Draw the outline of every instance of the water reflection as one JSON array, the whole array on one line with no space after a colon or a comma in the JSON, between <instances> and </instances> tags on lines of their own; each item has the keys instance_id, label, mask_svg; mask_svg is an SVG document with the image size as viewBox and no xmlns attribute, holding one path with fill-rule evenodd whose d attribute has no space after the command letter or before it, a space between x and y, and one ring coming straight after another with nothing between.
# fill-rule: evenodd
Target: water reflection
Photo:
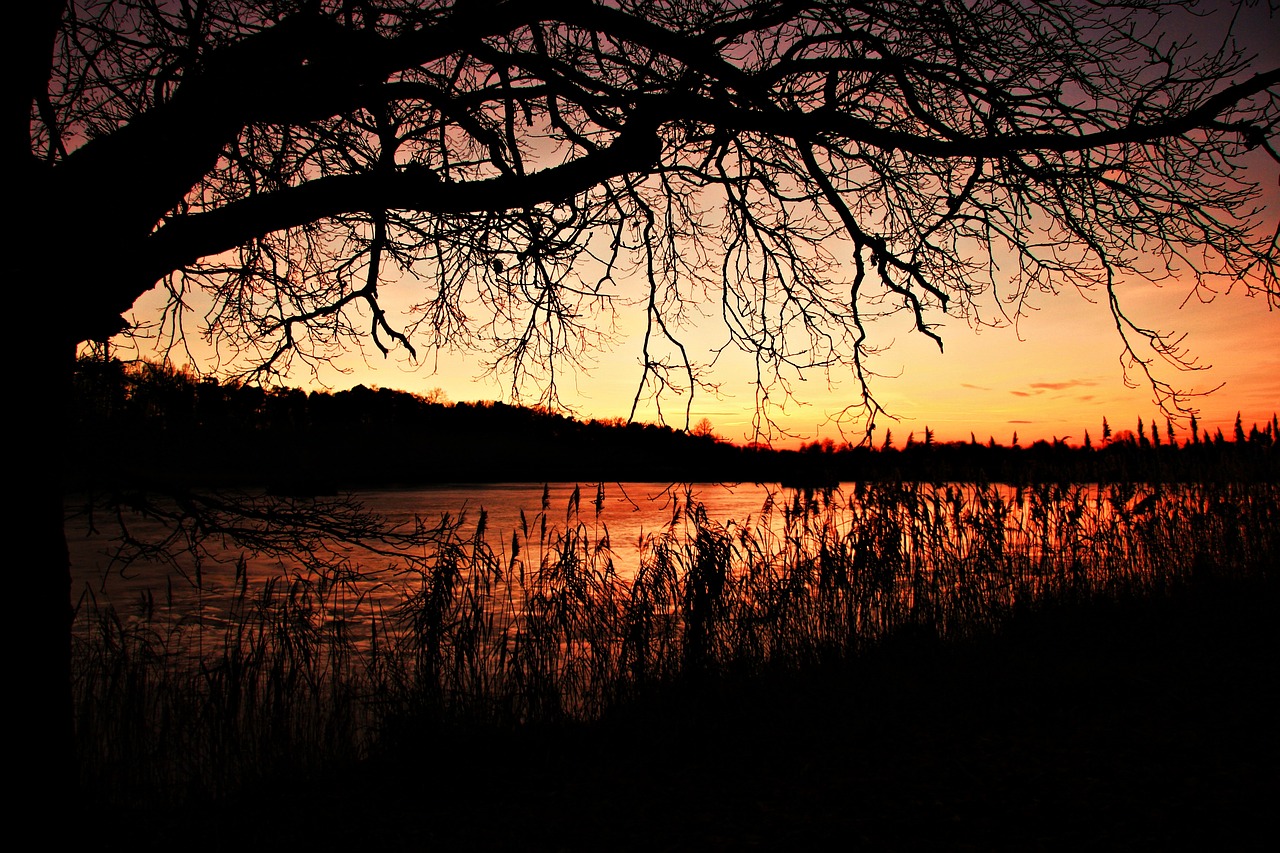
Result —
<instances>
[{"instance_id":1,"label":"water reflection","mask_svg":"<svg viewBox=\"0 0 1280 853\"><path fill-rule=\"evenodd\" d=\"M75 512L66 526L82 617L109 608L127 622L178 626L195 623L206 633L232 629L253 608L288 608L288 617L361 643L371 642L378 620L409 608L409 621L440 608L505 614L486 629L500 636L519 630L530 606L566 606L563 595L630 596L662 572L669 572L665 602L647 605L685 613L712 612L733 595L744 619L769 619L807 596L827 608L836 597L848 600L839 630L873 635L903 621L924 620L938 628L1062 590L1151 581L1189 570L1193 556L1184 544L1210 523L1220 526L1221 495L1202 486L1074 485L1000 486L901 484L847 484L841 489L809 493L756 484L680 486L646 483L589 484L474 484L354 494L359 506L387 520L395 530L425 533L411 549L350 537L299 557L274 541L229 535L207 542L204 553L151 547L150 543L183 543L171 524L135 513L120 515L130 544L144 543L126 566L113 557L122 542L119 524ZM92 618L80 618L80 631L92 629ZM290 506L306 518L306 503Z\"/></svg>"},{"instance_id":2,"label":"water reflection","mask_svg":"<svg viewBox=\"0 0 1280 853\"><path fill-rule=\"evenodd\" d=\"M538 543L557 540L567 530L578 529L594 543L605 543L616 573L628 578L636 571L645 540L670 527L691 504L702 504L710 517L749 523L778 490L776 486L754 484L562 483L461 484L353 493L352 499L399 530L447 524L454 540L472 542L482 517L486 526L484 537L503 556L509 554L516 536L525 554L536 553ZM181 619L224 620L238 588L312 575L304 560L251 547L227 537L208 543L208 551L197 559L169 522L130 509L86 510L83 499L68 501L67 533L71 560L73 593L82 606L111 606L129 615L153 619L157 610L181 611ZM393 608L419 578L393 556L373 557L357 548L339 545L355 563L336 567L344 578L314 578L325 588L351 586L343 606L353 601ZM128 562L118 558L122 546L134 546Z\"/></svg>"}]
</instances>

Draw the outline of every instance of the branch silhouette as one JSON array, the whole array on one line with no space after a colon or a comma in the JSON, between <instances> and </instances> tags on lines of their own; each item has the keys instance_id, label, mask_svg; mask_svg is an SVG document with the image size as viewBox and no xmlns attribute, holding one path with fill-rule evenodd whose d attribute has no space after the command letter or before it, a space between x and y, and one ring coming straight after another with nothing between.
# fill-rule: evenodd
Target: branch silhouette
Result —
<instances>
[{"instance_id":1,"label":"branch silhouette","mask_svg":"<svg viewBox=\"0 0 1280 853\"><path fill-rule=\"evenodd\" d=\"M1203 296L1234 282L1277 302L1276 249L1243 157L1274 151L1280 69L1260 69L1229 40L1210 52L1166 33L1185 4L1146 0L1122 5L772 2L644 4L577 1L543 8L521 3L254 4L81 3L41 21L52 40L51 60L31 95L30 151L47 211L71 212L78 253L101 271L80 285L60 334L73 342L108 336L140 295L163 281L172 299L165 321L175 343L197 326L238 369L270 376L329 359L363 340L417 354L455 345L479 350L509 375L512 392L557 405L556 377L585 368L613 321L633 308L646 318L636 400L715 388L714 371L686 347L700 308L718 305L724 346L753 354L761 381L759 428L769 433L771 407L787 404L795 375L849 371L859 383L861 416L875 417L876 318L902 309L918 332L942 343L937 326L948 315L980 325L1018 317L1030 293L1073 288L1107 294L1125 361L1143 375L1165 409L1189 405L1158 365L1190 369L1194 362L1161 331L1130 321L1115 288L1126 280L1188 278ZM398 324L381 306L387 289L416 290L416 312ZM196 301L213 303L194 327L177 319Z\"/></svg>"}]
</instances>

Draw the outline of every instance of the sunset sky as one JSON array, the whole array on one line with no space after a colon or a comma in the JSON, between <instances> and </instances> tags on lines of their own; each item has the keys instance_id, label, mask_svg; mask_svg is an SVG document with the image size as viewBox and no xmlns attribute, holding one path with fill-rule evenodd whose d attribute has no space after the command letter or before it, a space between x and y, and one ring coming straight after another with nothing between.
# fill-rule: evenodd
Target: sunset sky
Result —
<instances>
[{"instance_id":1,"label":"sunset sky","mask_svg":"<svg viewBox=\"0 0 1280 853\"><path fill-rule=\"evenodd\" d=\"M960 320L944 329L945 353L917 334L885 324L882 341L893 345L873 365L884 376L873 385L885 408L899 421L884 420L900 444L910 432L932 428L938 440L978 439L1009 443L1015 432L1024 445L1039 438L1070 437L1071 443L1081 442L1087 429L1096 443L1104 416L1116 431L1162 416L1140 376L1133 376L1139 387L1126 388L1119 359L1121 346L1105 305L1091 304L1073 293L1038 300L1039 312L1014 328L971 330ZM1220 296L1211 303L1179 306L1185 294L1171 285L1162 290L1135 294L1132 314L1144 322L1188 333L1186 344L1204 370L1181 374L1166 366L1159 374L1185 390L1202 391L1224 386L1195 402L1202 427L1229 431L1239 410L1246 425L1265 422L1280 406L1280 312L1269 311L1264 301L1237 292ZM319 382L298 382L304 387L344 389L360 383L420 392L440 387L452 401L503 399L507 389L502 383L479 376L478 358L442 355L434 371L430 355L417 367L404 356L369 353L364 359L355 354L342 365L351 372L324 371ZM624 340L589 373L566 379L562 392L580 418L626 417L639 375L638 340ZM721 437L740 442L751 439L754 396L749 360L727 363L722 359L715 376L724 383L720 400L703 391L695 397L691 422L707 417ZM828 386L821 375L795 384L796 402L780 424L805 439L840 436L830 417L852 401L852 379ZM669 423L683 423L682 399L663 409ZM652 406L640 409L640 420L657 420ZM783 447L803 439L774 442Z\"/></svg>"},{"instance_id":2,"label":"sunset sky","mask_svg":"<svg viewBox=\"0 0 1280 853\"><path fill-rule=\"evenodd\" d=\"M909 329L903 317L893 317L871 326L872 343L889 348L869 366L882 376L871 387L894 420L883 419L875 439L878 444L887 425L900 444L910 432L931 428L938 440L994 439L1007 444L1016 432L1022 443L1057 437L1080 443L1086 430L1098 441L1104 416L1114 429L1134 429L1137 419L1165 421L1142 374L1130 373L1135 387L1126 387L1118 334L1101 295L1093 294L1094 304L1074 291L1032 299L1033 314L1016 323L974 332L962 319L949 320L940 330L947 351ZM1246 424L1266 422L1280 407L1280 314L1260 298L1249 298L1241 285L1206 304L1192 294L1189 282L1172 282L1159 289L1146 285L1122 290L1122 305L1137 324L1187 334L1183 345L1202 370L1182 373L1167 365L1156 365L1157 376L1184 391L1214 393L1192 400L1204 428L1229 431L1238 411ZM400 351L385 359L371 346L312 376L302 371L288 377L291 385L339 390L363 383L421 393L438 387L453 401L512 399L501 377L486 378L478 355L422 352L416 365ZM640 320L641 308L620 315L619 340L611 350L599 355L592 370L560 379L560 396L581 419L627 417L640 375L638 334L626 324ZM793 383L794 399L774 420L794 437L773 440L778 447L841 434L833 416L857 400L855 384L849 376L813 374ZM755 398L751 360L723 353L710 377L722 385L719 397L701 390L693 401L691 423L707 417L720 437L739 442L752 439ZM1256 68L1280 64L1280 27L1260 8L1240 31L1261 55ZM1280 166L1258 157L1250 175L1263 187L1271 229L1280 217ZM708 362L724 336L712 317L689 337L694 362ZM684 398L669 398L663 405L666 422L683 426ZM154 292L135 305L135 316L145 319L159 302ZM636 415L641 421L659 420L653 405L642 405ZM848 439L861 436L859 424L849 424Z\"/></svg>"}]
</instances>

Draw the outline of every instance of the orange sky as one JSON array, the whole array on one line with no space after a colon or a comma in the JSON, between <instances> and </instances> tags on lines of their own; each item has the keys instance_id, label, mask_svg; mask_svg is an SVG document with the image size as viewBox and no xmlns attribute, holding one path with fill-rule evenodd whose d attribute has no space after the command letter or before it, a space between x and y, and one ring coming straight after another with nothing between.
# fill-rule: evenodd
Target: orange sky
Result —
<instances>
[{"instance_id":1,"label":"orange sky","mask_svg":"<svg viewBox=\"0 0 1280 853\"><path fill-rule=\"evenodd\" d=\"M901 317L872 326L873 344L893 345L870 366L884 377L872 387L885 409L899 420L883 422L902 443L909 432L932 428L938 441L994 438L1007 444L1016 432L1023 445L1040 438L1066 437L1078 444L1087 429L1096 442L1105 416L1114 429L1134 429L1138 418L1163 420L1147 385L1127 389L1119 359L1121 346L1107 309L1072 292L1032 301L1037 311L1014 328L971 330L959 319L941 328L947 349L942 355L931 341L909 331ZM1182 374L1166 366L1157 373L1186 392L1222 388L1194 402L1204 427L1229 433L1238 410L1246 425L1267 421L1280 407L1280 311L1269 310L1263 298L1248 298L1241 287L1206 304L1188 296L1189 288L1172 283L1158 289L1148 285L1121 292L1127 312L1139 324L1187 333L1185 345L1204 370ZM340 390L360 383L420 392L439 387L452 400L511 399L504 384L481 376L480 357L425 353L415 366L401 353L385 359L370 346L368 354L353 353L336 369L323 370L316 381L304 373L289 377L291 384ZM639 341L621 317L621 341L588 372L560 378L560 396L582 418L627 416L639 377ZM724 354L711 377L722 384L720 398L701 391L692 405L691 424L708 417L718 435L737 442L751 439L754 402L751 362ZM800 438L773 442L782 447L821 437L841 438L830 417L855 400L852 379L814 375L794 383L795 401L776 418L779 425ZM1256 67L1271 67L1280 61L1280 33L1262 9L1254 11L1255 20L1241 30L1257 40L1262 57ZM1251 172L1265 192L1271 228L1280 216L1280 166L1261 158ZM705 363L723 338L711 322L705 331L692 333L691 358ZM663 405L668 424L683 426L684 399L670 399ZM135 306L136 317L146 318L159 299L153 292ZM658 420L651 406L639 409L639 420ZM848 437L859 438L861 428L854 424Z\"/></svg>"},{"instance_id":2,"label":"orange sky","mask_svg":"<svg viewBox=\"0 0 1280 853\"><path fill-rule=\"evenodd\" d=\"M1069 437L1073 444L1082 441L1086 429L1097 442L1104 416L1114 429L1135 429L1137 419L1163 421L1148 385L1126 388L1119 359L1121 347L1106 307L1067 293L1034 301L1038 311L1015 328L972 330L959 320L944 327L945 353L901 322L872 328L880 343L892 345L871 364L883 377L872 386L886 409L899 420L883 420L901 443L909 432L931 427L939 441L993 438L1007 444L1016 432L1023 445L1040 438ZM1162 289L1147 287L1125 299L1133 317L1142 323L1188 333L1186 344L1204 370L1184 374L1167 367L1159 375L1186 391L1203 391L1224 386L1196 402L1202 426L1229 433L1238 410L1246 425L1265 422L1280 408L1280 312L1238 290L1206 304L1179 305L1187 293L1170 284ZM401 353L385 359L374 351L350 356L337 368L324 369L317 381L295 376L292 384L341 390L361 383L422 393L440 387L450 400L509 399L505 385L480 375L479 356L425 354L417 366ZM633 335L599 357L593 370L561 379L561 394L581 419L627 416L639 376L639 339ZM713 374L722 384L720 399L701 391L695 398L690 422L708 417L719 436L739 442L751 439L754 392L750 360L725 355ZM794 385L796 400L778 420L780 425L801 438L773 442L780 447L820 437L841 438L831 416L852 402L853 381L815 375ZM674 397L663 407L668 423L682 426L684 399ZM657 421L657 412L649 405L638 412L641 420ZM709 345L704 353L690 352L695 359L710 359Z\"/></svg>"},{"instance_id":3,"label":"orange sky","mask_svg":"<svg viewBox=\"0 0 1280 853\"><path fill-rule=\"evenodd\" d=\"M884 422L902 442L910 431L934 430L938 440L968 439L970 433L1006 444L1016 432L1024 444L1039 438L1067 437L1079 443L1087 429L1097 441L1104 416L1115 429L1134 428L1139 417L1148 422L1160 416L1149 387L1126 388L1118 356L1121 348L1104 306L1092 305L1073 293L1043 300L1039 314L1021 323L1021 339L1012 327L975 333L959 322L945 332L946 353L939 353L931 341L893 329L894 344L874 365L884 376L874 387L886 409L900 420ZM1238 410L1247 424L1266 421L1280 406L1280 312L1270 311L1262 300L1237 293L1178 309L1182 295L1170 287L1134 300L1137 318L1189 333L1187 343L1205 370L1179 374L1167 368L1161 374L1186 390L1201 391L1224 386L1197 401L1202 426L1229 431ZM505 388L476 378L476 362L463 358L444 359L437 370L414 369L395 360L357 364L350 375L328 379L330 386L341 389L361 382L420 392L440 386L453 401L500 398ZM567 380L565 398L573 402L580 417L624 417L629 411L638 375L637 341L630 340L611 352L592 373ZM695 397L691 421L708 418L721 436L738 442L751 438L754 397L750 364L722 364L716 375L724 383L720 400L704 392ZM850 403L850 379L829 388L821 376L795 384L798 401L780 421L786 429L807 438L840 436L830 417ZM666 409L669 422L682 420L682 399ZM641 419L657 420L650 406L641 412Z\"/></svg>"}]
</instances>

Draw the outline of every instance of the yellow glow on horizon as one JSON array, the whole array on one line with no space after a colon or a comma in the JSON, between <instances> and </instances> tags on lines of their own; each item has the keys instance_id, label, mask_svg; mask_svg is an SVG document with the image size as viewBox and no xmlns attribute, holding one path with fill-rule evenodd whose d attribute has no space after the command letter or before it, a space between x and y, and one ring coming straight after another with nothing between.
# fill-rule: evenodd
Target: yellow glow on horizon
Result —
<instances>
[{"instance_id":1,"label":"yellow glow on horizon","mask_svg":"<svg viewBox=\"0 0 1280 853\"><path fill-rule=\"evenodd\" d=\"M946 351L940 354L932 341L885 325L883 343L893 343L871 366L885 377L874 381L873 390L895 420L881 419L873 440L879 444L887 427L900 447L912 431L920 438L927 426L939 441L994 440L1007 445L1015 433L1023 446L1039 439L1065 438L1072 444L1082 443L1086 429L1097 443L1104 416L1114 430L1135 428L1137 420L1165 422L1147 386L1125 387L1119 357L1121 346L1106 307L1069 293L1038 300L1039 310L1015 328L972 330L957 320L942 330ZM1280 313L1239 291L1179 307L1186 293L1173 285L1125 293L1125 304L1137 321L1188 333L1186 344L1206 370L1180 374L1165 365L1157 374L1184 390L1201 391L1224 386L1194 402L1202 429L1230 434L1238 411L1246 427L1268 421L1280 406ZM343 390L362 383L422 394L439 387L452 402L512 398L499 379L482 376L478 356L423 352L420 365L412 365L404 354L352 353L334 365L322 367L317 378L289 376L290 383L309 389ZM637 339L625 338L611 351L600 354L591 372L561 377L561 393L580 419L627 417L640 373ZM751 360L736 352L723 355L712 375L722 385L720 399L702 391L695 395L689 423L708 418L719 436L741 444L751 440L755 399ZM817 374L793 384L796 397L776 419L793 437L774 438L774 446L789 447L821 438L843 439L830 417L855 400L852 377L832 377L832 386ZM662 406L667 424L683 426L685 398L674 396ZM707 335L697 337L708 350L690 352L697 361L709 360L717 340ZM636 413L640 421L657 421L657 409L647 404ZM861 425L852 424L844 437L855 441L861 437Z\"/></svg>"}]
</instances>

